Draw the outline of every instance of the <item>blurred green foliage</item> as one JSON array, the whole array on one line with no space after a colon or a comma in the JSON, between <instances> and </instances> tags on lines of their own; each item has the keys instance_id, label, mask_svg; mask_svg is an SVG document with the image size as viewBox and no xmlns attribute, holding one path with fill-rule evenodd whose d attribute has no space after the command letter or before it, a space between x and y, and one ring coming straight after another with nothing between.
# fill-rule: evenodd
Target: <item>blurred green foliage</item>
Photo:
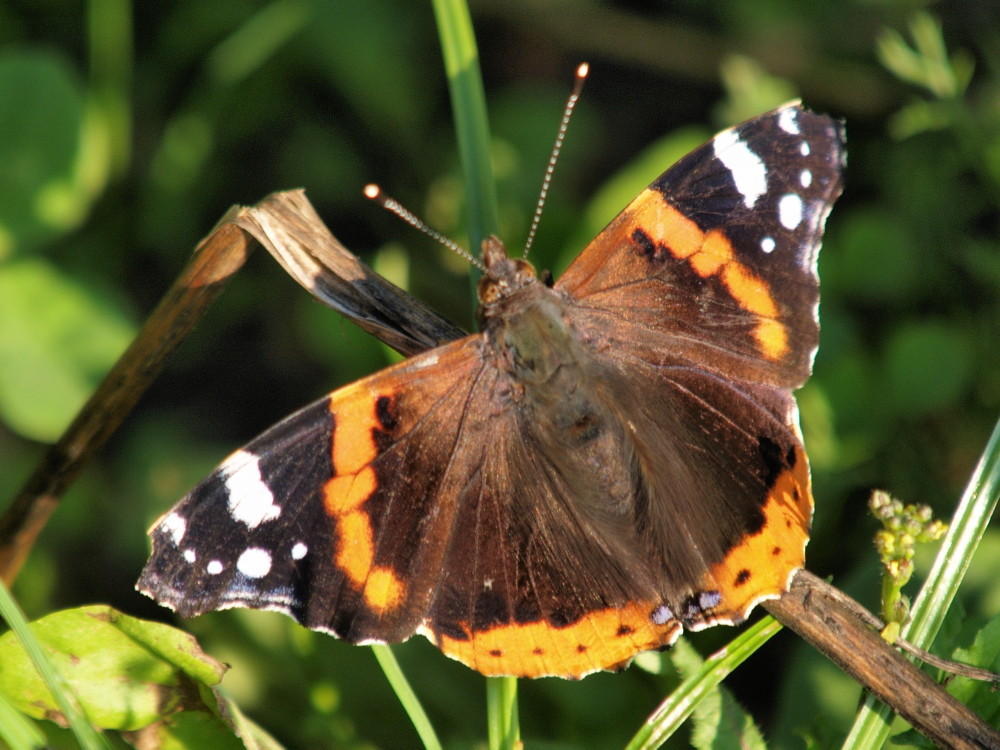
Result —
<instances>
[{"instance_id":1,"label":"blurred green foliage","mask_svg":"<svg viewBox=\"0 0 1000 750\"><path fill-rule=\"evenodd\" d=\"M502 234L512 247L522 243L574 66L586 58L593 70L570 131L532 256L557 274L596 231L673 160L721 127L795 97L848 121L848 189L831 216L821 261L823 335L814 377L801 393L803 427L814 470L817 512L808 566L877 609L878 567L865 503L871 487L883 487L907 502L929 503L946 520L1000 412L1000 18L990 0L927 3L890 0L802 3L750 0L664 4L525 0L473 3L493 132ZM232 203L253 203L272 191L302 185L328 224L347 246L458 322L472 320L465 264L360 197L363 183L377 181L437 228L463 242L464 206L446 87L430 5L382 0L301 0L150 3L13 0L0 7L0 493L11 496L174 278L195 244ZM138 617L168 617L131 589L147 553L146 526L229 452L293 409L388 362L384 349L311 299L261 253L235 279L113 441L65 498L14 590L32 617L88 602L106 602ZM222 685L241 707L289 747L411 747L418 740L369 653L304 630L269 613L225 612L188 623L208 652L233 666ZM857 686L792 636L783 633L726 682L777 748L838 745L857 705ZM678 678L633 667L623 675L597 675L579 683L545 680L521 684L521 729L531 748L622 746ZM417 638L396 651L447 747L469 747L485 735L482 680ZM936 651L989 649L973 635L1000 611L1000 535L990 530ZM731 634L719 628L690 637L705 654Z\"/></svg>"}]
</instances>

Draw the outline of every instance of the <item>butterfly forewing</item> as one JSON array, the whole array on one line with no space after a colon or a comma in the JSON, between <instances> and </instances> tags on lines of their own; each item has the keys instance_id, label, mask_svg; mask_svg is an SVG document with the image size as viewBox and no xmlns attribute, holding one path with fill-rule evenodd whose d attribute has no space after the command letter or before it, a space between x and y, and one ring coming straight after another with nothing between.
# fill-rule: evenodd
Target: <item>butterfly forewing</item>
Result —
<instances>
[{"instance_id":1,"label":"butterfly forewing","mask_svg":"<svg viewBox=\"0 0 1000 750\"><path fill-rule=\"evenodd\" d=\"M310 627L324 630L353 642L402 640L412 634L423 619L440 572L455 508L447 490L449 455L475 370L482 368L475 339L468 338L418 356L337 391L291 416L234 454L165 516L152 530L153 554L137 587L185 616L234 606L283 611Z\"/></svg>"},{"instance_id":2,"label":"butterfly forewing","mask_svg":"<svg viewBox=\"0 0 1000 750\"><path fill-rule=\"evenodd\" d=\"M845 155L842 125L791 104L721 133L682 159L642 192L578 257L556 284L600 317L595 323L613 333L641 331L642 335L616 337L626 343L648 341L647 333L665 335L652 346L669 349L723 375L790 388L800 386L808 376L818 342L818 282L816 262L825 220L841 189ZM614 326L616 318L633 325Z\"/></svg>"}]
</instances>

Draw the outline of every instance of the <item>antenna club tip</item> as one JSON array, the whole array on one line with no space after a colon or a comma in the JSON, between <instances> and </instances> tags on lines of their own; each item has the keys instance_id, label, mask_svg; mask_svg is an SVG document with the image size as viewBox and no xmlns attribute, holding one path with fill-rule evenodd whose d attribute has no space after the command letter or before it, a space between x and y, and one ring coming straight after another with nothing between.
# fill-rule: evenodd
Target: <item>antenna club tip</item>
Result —
<instances>
[{"instance_id":1,"label":"antenna club tip","mask_svg":"<svg viewBox=\"0 0 1000 750\"><path fill-rule=\"evenodd\" d=\"M363 189L363 193L367 198L372 199L376 199L380 197L382 193L381 188L376 184L367 184Z\"/></svg>"},{"instance_id":2,"label":"antenna club tip","mask_svg":"<svg viewBox=\"0 0 1000 750\"><path fill-rule=\"evenodd\" d=\"M590 67L588 62L583 62L576 68L576 77L579 79L583 79L587 77L589 73L589 67Z\"/></svg>"}]
</instances>

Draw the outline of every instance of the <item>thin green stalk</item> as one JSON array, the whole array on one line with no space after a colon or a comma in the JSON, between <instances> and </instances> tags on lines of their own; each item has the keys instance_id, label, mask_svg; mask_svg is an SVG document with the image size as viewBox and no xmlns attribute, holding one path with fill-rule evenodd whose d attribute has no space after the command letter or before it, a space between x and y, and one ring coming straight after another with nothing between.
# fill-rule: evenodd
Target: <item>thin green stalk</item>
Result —
<instances>
[{"instance_id":1,"label":"thin green stalk","mask_svg":"<svg viewBox=\"0 0 1000 750\"><path fill-rule=\"evenodd\" d=\"M745 630L714 656L706 659L698 671L683 681L651 715L627 745L625 750L651 750L659 747L681 727L702 700L719 687L722 681L745 660L783 628L772 616L766 616L753 626ZM675 648L683 647L679 643Z\"/></svg>"},{"instance_id":2,"label":"thin green stalk","mask_svg":"<svg viewBox=\"0 0 1000 750\"><path fill-rule=\"evenodd\" d=\"M418 733L424 746L428 750L441 750L442 746L424 709L402 671L390 647L386 645L372 645L371 649L391 686Z\"/></svg>"},{"instance_id":3,"label":"thin green stalk","mask_svg":"<svg viewBox=\"0 0 1000 750\"><path fill-rule=\"evenodd\" d=\"M46 746L46 737L34 723L6 700L3 695L0 695L0 743L5 743L12 750L43 750Z\"/></svg>"},{"instance_id":4,"label":"thin green stalk","mask_svg":"<svg viewBox=\"0 0 1000 750\"><path fill-rule=\"evenodd\" d=\"M104 737L95 730L84 714L71 688L49 660L41 645L35 637L22 612L5 585L0 580L0 616L10 627L19 640L35 668L47 686L80 747L86 750L110 750L110 746Z\"/></svg>"},{"instance_id":5,"label":"thin green stalk","mask_svg":"<svg viewBox=\"0 0 1000 750\"><path fill-rule=\"evenodd\" d=\"M472 252L476 252L485 238L498 232L499 225L495 184L491 160L491 146L485 95L479 65L478 51L467 3L463 0L433 0L433 4L451 98L461 165L467 197L468 228ZM490 749L513 748L519 740L516 679L511 678L490 678L487 682L487 702L489 745ZM474 268L472 274L473 290L478 279Z\"/></svg>"},{"instance_id":6,"label":"thin green stalk","mask_svg":"<svg viewBox=\"0 0 1000 750\"><path fill-rule=\"evenodd\" d=\"M432 0L439 33L451 99L462 173L466 189L470 251L477 254L484 238L498 232L499 225L496 192L491 160L491 147L485 96L479 64L478 51L467 5L464 0ZM477 279L473 269L473 288Z\"/></svg>"},{"instance_id":7,"label":"thin green stalk","mask_svg":"<svg viewBox=\"0 0 1000 750\"><path fill-rule=\"evenodd\" d=\"M489 750L512 750L519 747L520 741L517 700L517 679L512 677L492 677L487 679L488 743Z\"/></svg>"},{"instance_id":8,"label":"thin green stalk","mask_svg":"<svg viewBox=\"0 0 1000 750\"><path fill-rule=\"evenodd\" d=\"M919 648L929 649L949 609L1000 498L1000 421L998 421L981 458L965 490L925 583L913 606L910 622L902 630L901 636ZM889 734L891 723L891 710L868 695L843 746L847 750L882 747Z\"/></svg>"}]
</instances>

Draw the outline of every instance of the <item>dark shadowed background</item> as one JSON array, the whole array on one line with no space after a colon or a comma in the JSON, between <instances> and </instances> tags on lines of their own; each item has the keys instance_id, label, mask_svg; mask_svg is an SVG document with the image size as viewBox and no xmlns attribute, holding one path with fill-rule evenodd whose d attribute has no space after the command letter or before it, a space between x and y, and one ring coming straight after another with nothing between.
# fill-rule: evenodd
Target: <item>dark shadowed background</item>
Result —
<instances>
[{"instance_id":1,"label":"dark shadowed background","mask_svg":"<svg viewBox=\"0 0 1000 750\"><path fill-rule=\"evenodd\" d=\"M847 121L849 156L847 190L831 216L821 261L823 337L813 379L800 393L803 427L813 467L817 508L808 566L875 608L879 584L866 497L877 486L948 518L1000 412L1000 14L992 0L931 3L890 0L620 2L519 0L472 3L492 124L503 238L512 247L522 243L575 65L587 59L592 72L569 133L532 257L557 275L595 232L672 161L719 129L795 98ZM466 263L361 197L362 185L375 180L438 229L465 245L462 191L445 78L430 4L381 0L135 3L12 0L0 6L0 501L10 497L130 339L200 239L231 204L256 202L274 190L303 186L334 234L378 270L468 328L472 309ZM22 573L14 592L31 617L83 603L106 602L138 617L171 618L132 589L148 551L145 528L227 454L295 408L391 361L386 349L311 299L260 252L231 284L139 406L65 499ZM187 623L212 654L234 666L224 685L246 711L290 747L410 747L418 740L370 653L303 630L279 615L228 611ZM789 633L782 633L727 682L777 747L825 746L843 735L859 698L854 684ZM677 679L633 668L621 675L521 683L521 718L529 748L621 746ZM483 680L417 638L396 651L448 747L465 747L484 736ZM1000 533L988 533L941 641L945 654L1000 610ZM705 654L733 635L723 627L690 638Z\"/></svg>"}]
</instances>

